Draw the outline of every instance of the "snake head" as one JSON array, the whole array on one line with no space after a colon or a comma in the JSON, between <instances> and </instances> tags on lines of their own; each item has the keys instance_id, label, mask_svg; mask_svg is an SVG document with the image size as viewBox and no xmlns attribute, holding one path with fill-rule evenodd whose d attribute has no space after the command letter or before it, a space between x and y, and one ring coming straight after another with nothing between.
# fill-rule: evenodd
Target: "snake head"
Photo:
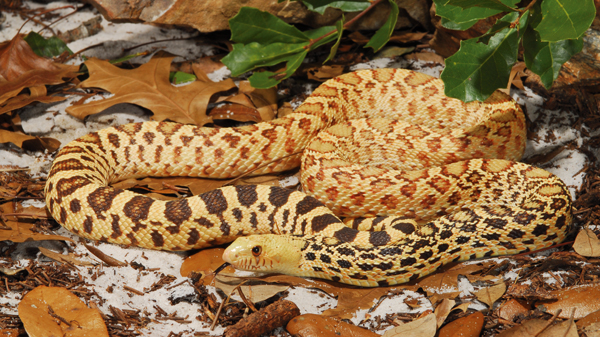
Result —
<instances>
[{"instance_id":1,"label":"snake head","mask_svg":"<svg viewBox=\"0 0 600 337\"><path fill-rule=\"evenodd\" d=\"M268 235L253 235L245 237L241 237L236 240L227 248L223 254L223 260L229 263L237 269L247 271L276 273L295 274L291 271L300 264L301 256L301 250L305 244L301 239L291 236L266 234Z\"/></svg>"}]
</instances>

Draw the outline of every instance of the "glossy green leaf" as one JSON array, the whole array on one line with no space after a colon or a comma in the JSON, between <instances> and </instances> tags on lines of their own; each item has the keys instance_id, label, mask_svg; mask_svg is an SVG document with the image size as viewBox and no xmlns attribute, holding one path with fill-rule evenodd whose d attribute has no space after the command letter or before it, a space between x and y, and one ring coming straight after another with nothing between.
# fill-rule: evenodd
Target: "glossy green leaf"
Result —
<instances>
[{"instance_id":1,"label":"glossy green leaf","mask_svg":"<svg viewBox=\"0 0 600 337\"><path fill-rule=\"evenodd\" d=\"M332 47L328 56L324 62L322 63L325 63L334 58L342 38L343 32L344 17L342 14L342 19L336 22L336 26L337 34L336 33L337 39L335 43Z\"/></svg>"},{"instance_id":2,"label":"glossy green leaf","mask_svg":"<svg viewBox=\"0 0 600 337\"><path fill-rule=\"evenodd\" d=\"M264 12L252 7L242 7L236 16L230 19L229 23L232 35L231 40L238 43L246 44L254 42L265 45L275 43L283 43L292 44L305 42L310 39L301 31L295 27L286 23L277 17L267 12Z\"/></svg>"},{"instance_id":3,"label":"glossy green leaf","mask_svg":"<svg viewBox=\"0 0 600 337\"><path fill-rule=\"evenodd\" d=\"M344 1L330 0L294 0L297 1L301 1L308 9L312 11L317 12L322 15L325 11L327 7L331 7L340 9L345 12L353 12L362 11L369 7L371 1L367 0L348 0ZM278 2L288 1L286 0L278 0Z\"/></svg>"},{"instance_id":4,"label":"glossy green leaf","mask_svg":"<svg viewBox=\"0 0 600 337\"><path fill-rule=\"evenodd\" d=\"M512 66L516 62L519 40L519 34L517 28L505 28L491 37L488 44L478 43L476 38L461 41L459 52L446 59L446 67L440 76L445 84L445 94L462 100L466 102L477 100L483 101L498 88L506 87ZM512 22L518 17L518 13L511 13L500 19L507 22ZM528 17L524 15L520 23L520 29L524 28Z\"/></svg>"},{"instance_id":5,"label":"glossy green leaf","mask_svg":"<svg viewBox=\"0 0 600 337\"><path fill-rule=\"evenodd\" d=\"M67 51L69 55L73 53L62 40L55 36L46 39L37 33L31 32L25 36L24 39L27 42L34 52L36 54L40 56L49 58L61 55L63 52Z\"/></svg>"},{"instance_id":6,"label":"glossy green leaf","mask_svg":"<svg viewBox=\"0 0 600 337\"><path fill-rule=\"evenodd\" d=\"M281 72L276 73L268 71L254 73L249 79L251 86L255 88L262 89L270 88L276 85L281 82L281 80L285 79L291 76L302 63L308 52L308 50L292 55L288 56L285 60L287 62L285 70Z\"/></svg>"},{"instance_id":7,"label":"glossy green leaf","mask_svg":"<svg viewBox=\"0 0 600 337\"><path fill-rule=\"evenodd\" d=\"M238 76L246 72L254 69L258 67L271 66L287 61L290 56L300 53L305 51L304 47L308 45L308 42L294 44L280 43L273 43L268 45L264 45L257 43L250 43L245 45L241 44L233 44L233 51L222 59L222 63L226 65L232 73L232 76Z\"/></svg>"},{"instance_id":8,"label":"glossy green leaf","mask_svg":"<svg viewBox=\"0 0 600 337\"><path fill-rule=\"evenodd\" d=\"M556 42L561 40L574 39L581 37L590 26L595 17L596 12L593 0L544 0L541 4L542 19L536 28L540 35L542 41Z\"/></svg>"},{"instance_id":9,"label":"glossy green leaf","mask_svg":"<svg viewBox=\"0 0 600 337\"><path fill-rule=\"evenodd\" d=\"M434 0L436 7L436 14L442 18L441 22L444 27L448 29L459 30L466 30L482 19L489 17L502 12L502 10L479 7L471 7L464 9L460 7L446 4L447 0ZM508 6L513 7L520 0L502 0L502 3Z\"/></svg>"},{"instance_id":10,"label":"glossy green leaf","mask_svg":"<svg viewBox=\"0 0 600 337\"><path fill-rule=\"evenodd\" d=\"M523 37L524 58L527 68L539 75L542 82L546 88L550 88L553 82L557 78L563 64L582 49L583 45L583 39L566 40L555 42L542 42L538 32L529 26L526 31Z\"/></svg>"},{"instance_id":11,"label":"glossy green leaf","mask_svg":"<svg viewBox=\"0 0 600 337\"><path fill-rule=\"evenodd\" d=\"M485 8L498 10L502 12L513 12L517 10L511 6L506 5L503 1L499 0L449 0L444 3L447 5L457 6L465 9L475 7Z\"/></svg>"},{"instance_id":12,"label":"glossy green leaf","mask_svg":"<svg viewBox=\"0 0 600 337\"><path fill-rule=\"evenodd\" d=\"M391 10L387 20L381 28L379 28L369 41L364 47L366 48L368 47L373 48L374 52L376 52L382 48L388 41L394 30L398 17L399 9L394 0L390 0Z\"/></svg>"}]
</instances>

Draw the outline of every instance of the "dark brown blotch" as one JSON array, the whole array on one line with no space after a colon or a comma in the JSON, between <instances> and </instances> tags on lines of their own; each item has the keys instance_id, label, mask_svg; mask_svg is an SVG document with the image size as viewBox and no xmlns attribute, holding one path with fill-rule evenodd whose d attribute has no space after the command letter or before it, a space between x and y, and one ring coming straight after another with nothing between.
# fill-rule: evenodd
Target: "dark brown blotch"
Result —
<instances>
[{"instance_id":1,"label":"dark brown blotch","mask_svg":"<svg viewBox=\"0 0 600 337\"><path fill-rule=\"evenodd\" d=\"M311 227L314 233L316 233L320 232L325 229L325 228L331 224L336 223L340 223L341 221L336 217L332 214L322 214L324 215L320 215L313 218L311 223Z\"/></svg>"},{"instance_id":2,"label":"dark brown blotch","mask_svg":"<svg viewBox=\"0 0 600 337\"><path fill-rule=\"evenodd\" d=\"M248 207L254 204L258 200L257 185L236 185L235 188L237 193L238 201L242 206Z\"/></svg>"},{"instance_id":3,"label":"dark brown blotch","mask_svg":"<svg viewBox=\"0 0 600 337\"><path fill-rule=\"evenodd\" d=\"M171 222L178 226L179 226L191 217L192 211L187 200L188 199L177 199L179 200L168 201L165 206L164 216Z\"/></svg>"},{"instance_id":4,"label":"dark brown blotch","mask_svg":"<svg viewBox=\"0 0 600 337\"><path fill-rule=\"evenodd\" d=\"M124 205L123 210L126 216L130 218L133 221L137 223L148 218L150 208L154 201L154 199L139 195L134 197L128 202Z\"/></svg>"},{"instance_id":5,"label":"dark brown blotch","mask_svg":"<svg viewBox=\"0 0 600 337\"><path fill-rule=\"evenodd\" d=\"M207 211L211 214L216 214L218 215L223 213L228 207L228 203L223 193L220 189L215 190L211 191L198 195L204 201Z\"/></svg>"},{"instance_id":6,"label":"dark brown blotch","mask_svg":"<svg viewBox=\"0 0 600 337\"><path fill-rule=\"evenodd\" d=\"M199 232L195 228L191 228L189 231L188 235L189 235L187 242L188 245L190 246L194 246L199 240L200 236Z\"/></svg>"},{"instance_id":7,"label":"dark brown blotch","mask_svg":"<svg viewBox=\"0 0 600 337\"><path fill-rule=\"evenodd\" d=\"M103 213L112 207L112 204L116 196L123 192L123 190L117 190L110 187L100 187L88 195L87 199L88 203L94 211L98 219L102 220L106 219Z\"/></svg>"},{"instance_id":8,"label":"dark brown blotch","mask_svg":"<svg viewBox=\"0 0 600 337\"><path fill-rule=\"evenodd\" d=\"M71 200L70 204L70 208L71 212L76 213L78 213L81 209L81 207L79 199L75 198Z\"/></svg>"},{"instance_id":9,"label":"dark brown blotch","mask_svg":"<svg viewBox=\"0 0 600 337\"><path fill-rule=\"evenodd\" d=\"M313 197L309 196L305 196L296 206L296 214L301 215L303 215L308 213L314 209L319 207L324 206L322 203Z\"/></svg>"},{"instance_id":10,"label":"dark brown blotch","mask_svg":"<svg viewBox=\"0 0 600 337\"><path fill-rule=\"evenodd\" d=\"M162 247L164 244L164 238L163 236L159 231L155 230L151 233L151 236L153 243L155 247Z\"/></svg>"},{"instance_id":11,"label":"dark brown blotch","mask_svg":"<svg viewBox=\"0 0 600 337\"><path fill-rule=\"evenodd\" d=\"M84 232L90 234L93 230L93 221L92 217L89 216L88 215L84 221L83 226Z\"/></svg>"},{"instance_id":12,"label":"dark brown blotch","mask_svg":"<svg viewBox=\"0 0 600 337\"><path fill-rule=\"evenodd\" d=\"M111 144L116 148L119 148L120 146L120 139L118 135L113 133L109 133L111 134L108 134L108 139Z\"/></svg>"}]
</instances>

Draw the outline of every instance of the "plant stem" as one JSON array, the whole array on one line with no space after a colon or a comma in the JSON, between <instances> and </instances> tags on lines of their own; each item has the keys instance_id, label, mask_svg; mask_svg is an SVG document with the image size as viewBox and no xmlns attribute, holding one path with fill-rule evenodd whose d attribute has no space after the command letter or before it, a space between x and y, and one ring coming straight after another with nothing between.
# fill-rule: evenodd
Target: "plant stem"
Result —
<instances>
[{"instance_id":1,"label":"plant stem","mask_svg":"<svg viewBox=\"0 0 600 337\"><path fill-rule=\"evenodd\" d=\"M346 29L353 24L378 4L385 0L374 0L369 7L364 10L355 17L348 21L343 25L343 29ZM308 45L303 48L309 50L314 44L323 39L335 33L338 30L334 30L321 36L320 37L310 41ZM534 0L535 3L536 0Z\"/></svg>"},{"instance_id":2,"label":"plant stem","mask_svg":"<svg viewBox=\"0 0 600 337\"><path fill-rule=\"evenodd\" d=\"M520 12L519 16L515 22L511 23L510 28L518 27L521 17L529 10L530 10L533 5L537 2L537 0L533 0L523 9L518 11Z\"/></svg>"}]
</instances>

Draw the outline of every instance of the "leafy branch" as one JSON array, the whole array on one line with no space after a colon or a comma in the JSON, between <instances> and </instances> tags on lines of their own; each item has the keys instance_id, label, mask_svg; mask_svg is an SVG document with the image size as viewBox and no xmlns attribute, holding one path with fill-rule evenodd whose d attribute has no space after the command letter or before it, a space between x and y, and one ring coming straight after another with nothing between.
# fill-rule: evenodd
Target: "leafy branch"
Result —
<instances>
[{"instance_id":1,"label":"leafy branch","mask_svg":"<svg viewBox=\"0 0 600 337\"><path fill-rule=\"evenodd\" d=\"M322 13L328 7L334 7L349 11L362 11L357 16L346 22L343 16L334 26L327 26L306 31L302 31L271 14L251 7L242 7L238 14L229 21L232 34L231 40L236 42L233 46L233 51L221 60L231 71L233 76L238 76L246 72L262 67L274 66L285 63L285 67L275 72L267 71L254 73L249 79L252 86L256 88L268 88L277 84L282 80L291 76L301 64L309 52L323 45L337 40L325 62L334 57L343 31L371 10L378 4L386 0L376 0L371 3L365 0L351 1L304 0L309 9ZM394 1L388 0L392 9L388 18L384 25L378 30L365 47L369 47L376 51L385 45L392 33L397 20L399 9Z\"/></svg>"},{"instance_id":2,"label":"leafy branch","mask_svg":"<svg viewBox=\"0 0 600 337\"><path fill-rule=\"evenodd\" d=\"M529 69L539 75L544 86L549 88L557 77L562 65L583 48L582 36L590 26L595 16L594 0L533 0L529 1L511 0L433 0L444 27L453 30L466 30L482 19L494 16L500 17L487 33L477 38L461 41L459 52L446 59L446 67L441 76L445 84L447 95L465 101L484 100L496 90L507 86L512 66L516 63L519 49L523 50L524 61ZM234 50L222 60L235 77L260 67L281 66L277 71L255 72L250 78L250 83L257 88L268 88L291 76L301 64L309 52L328 43L335 41L326 62L334 58L343 31L379 4L386 0L348 0L344 1L328 0L301 0L309 9L322 14L327 7L335 7L347 12L362 11L357 16L345 23L344 17L333 26L328 26L306 31L302 31L272 15L253 8L243 7L230 22ZM388 0L392 9L387 21L373 36L365 46L377 51L387 43L396 23L399 10L394 0Z\"/></svg>"}]
</instances>

